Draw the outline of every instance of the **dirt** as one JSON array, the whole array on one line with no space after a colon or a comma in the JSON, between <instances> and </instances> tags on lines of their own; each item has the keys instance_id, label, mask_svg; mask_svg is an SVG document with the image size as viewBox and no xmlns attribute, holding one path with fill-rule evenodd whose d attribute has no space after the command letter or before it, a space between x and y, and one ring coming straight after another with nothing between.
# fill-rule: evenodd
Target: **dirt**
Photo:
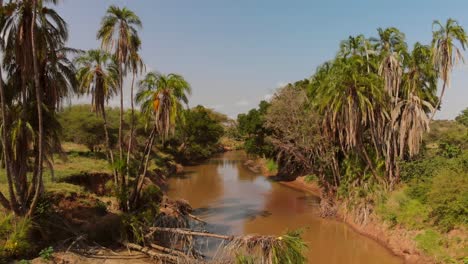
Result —
<instances>
[{"instance_id":1,"label":"dirt","mask_svg":"<svg viewBox=\"0 0 468 264\"><path fill-rule=\"evenodd\" d=\"M383 223L374 217L371 217L370 221L364 225L357 223L342 210L339 209L335 219L342 221L352 228L358 233L374 240L389 250L395 255L401 257L407 264L426 264L435 263L434 260L422 254L416 247L415 242L410 238L415 236L414 231L411 231L398 227L389 228ZM277 178L275 174L268 171L265 165L265 161L262 159L249 160L244 163L251 170L274 180L286 186L313 194L321 198L321 190L316 182L309 183L305 182L305 177L301 176L291 181L283 181Z\"/></svg>"},{"instance_id":2,"label":"dirt","mask_svg":"<svg viewBox=\"0 0 468 264\"><path fill-rule=\"evenodd\" d=\"M80 174L74 175L68 177L63 180L64 182L76 185L82 186L89 192L93 193L97 195L102 196L106 194L112 190L109 190L110 186L106 186L106 183L113 180L112 175L105 173L84 173Z\"/></svg>"},{"instance_id":3,"label":"dirt","mask_svg":"<svg viewBox=\"0 0 468 264\"><path fill-rule=\"evenodd\" d=\"M45 260L41 258L37 258L31 261L32 264L76 264L80 263L85 264L125 264L129 263L136 264L147 264L162 263L162 262L149 258L148 256L142 253L128 250L126 249L122 249L117 251L106 250L102 250L88 254L83 254L71 252L61 252L53 254L50 260Z\"/></svg>"}]
</instances>

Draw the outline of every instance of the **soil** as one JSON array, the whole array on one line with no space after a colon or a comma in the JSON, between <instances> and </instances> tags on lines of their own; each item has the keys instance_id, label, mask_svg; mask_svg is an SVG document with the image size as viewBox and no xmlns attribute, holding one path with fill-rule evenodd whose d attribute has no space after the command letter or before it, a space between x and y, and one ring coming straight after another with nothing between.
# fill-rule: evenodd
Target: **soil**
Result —
<instances>
[{"instance_id":1,"label":"soil","mask_svg":"<svg viewBox=\"0 0 468 264\"><path fill-rule=\"evenodd\" d=\"M414 231L411 231L398 227L389 228L383 223L375 217L371 217L370 221L364 225L355 222L353 218L344 213L344 210L339 210L335 218L345 223L359 233L374 240L391 251L395 255L400 257L408 264L428 264L435 263L434 260L424 255L417 249L415 244L411 237L414 237ZM259 173L279 183L292 188L311 193L321 198L321 190L316 182L309 183L305 182L305 177L303 176L298 177L294 180L284 181L276 177L274 173L269 172L266 167L264 159L259 159L255 160L249 160L244 163L251 170L257 173ZM339 205L338 207L343 207Z\"/></svg>"},{"instance_id":2,"label":"soil","mask_svg":"<svg viewBox=\"0 0 468 264\"><path fill-rule=\"evenodd\" d=\"M31 261L32 264L76 264L80 263L85 264L124 264L128 263L137 264L147 264L162 263L150 258L146 255L142 253L123 249L117 251L105 250L101 250L97 252L90 254L82 254L71 252L61 252L53 254L50 260L45 260L41 258L37 258Z\"/></svg>"}]
</instances>

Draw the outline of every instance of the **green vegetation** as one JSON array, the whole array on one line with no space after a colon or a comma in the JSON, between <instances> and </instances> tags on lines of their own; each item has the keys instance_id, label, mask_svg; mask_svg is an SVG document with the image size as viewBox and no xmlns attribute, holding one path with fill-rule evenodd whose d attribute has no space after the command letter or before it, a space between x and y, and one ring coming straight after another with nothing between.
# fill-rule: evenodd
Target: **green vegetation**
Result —
<instances>
[{"instance_id":1,"label":"green vegetation","mask_svg":"<svg viewBox=\"0 0 468 264\"><path fill-rule=\"evenodd\" d=\"M164 196L165 175L178 171L180 166L177 162L190 162L204 160L222 149L220 142L225 133L225 127L233 127L232 121L224 115L200 106L188 110L188 98L191 93L191 86L183 76L173 73L146 72L146 67L140 54L142 44L139 35L142 25L140 18L131 10L112 5L106 11L96 36L101 45L99 49L80 51L66 46L69 34L67 24L54 8L58 1L23 0L19 1L0 1L0 83L2 162L4 168L0 174L0 262L39 255L43 260L55 262L53 245L59 245L57 251L64 247L97 243L107 246L125 246L151 254L135 243L153 246L159 257L172 259L176 258L170 248L180 251L177 256L185 261L202 259L201 255L183 241L173 240L161 235L151 237L152 228L189 228L189 219L199 220L191 214L192 208L185 202L172 200ZM276 241L273 246L263 250L264 255L274 252L293 254L294 260L300 260L302 253L286 249L285 243L269 237L268 241ZM83 95L91 97L89 105L63 107L64 100ZM130 93L130 110L124 110L124 79L131 74ZM109 108L107 102L116 96L121 100L118 108ZM296 246L300 241L299 235L287 246ZM141 108L136 111L135 104Z\"/></svg>"},{"instance_id":2,"label":"green vegetation","mask_svg":"<svg viewBox=\"0 0 468 264\"><path fill-rule=\"evenodd\" d=\"M266 162L266 167L268 171L268 172L272 173L277 172L278 168L278 165L277 165L275 160L271 159L267 159Z\"/></svg>"},{"instance_id":3,"label":"green vegetation","mask_svg":"<svg viewBox=\"0 0 468 264\"><path fill-rule=\"evenodd\" d=\"M244 148L248 153L269 157L272 155L273 147L266 141L266 137L270 134L269 130L265 128L264 123L264 117L270 104L265 101L263 101L259 104L259 108L250 110L247 114L240 114L237 119L237 125L238 133L244 142Z\"/></svg>"},{"instance_id":4,"label":"green vegetation","mask_svg":"<svg viewBox=\"0 0 468 264\"><path fill-rule=\"evenodd\" d=\"M238 117L239 131L246 141L245 149L251 153L276 159L278 166L278 176L288 179L303 175L315 175L322 189L323 201L336 201L354 217L355 222L365 224L375 214L394 228L417 231L418 236L408 238L416 240L420 249L441 262L460 262L467 252L459 247L467 244L466 230L468 226L468 184L468 131L466 125L468 109L464 110L454 121L431 121L450 82L451 72L461 58L467 42L466 32L456 21L449 19L445 25L434 21L433 41L429 46L417 42L411 49L406 42L404 34L395 28L377 29L377 37L352 36L342 42L336 57L318 67L315 73L308 79L289 84L279 89L270 102L262 102L259 108ZM334 215L338 207L324 202L321 208L323 215ZM443 86L439 98L436 94L439 80ZM458 229L463 234L454 237ZM314 180L308 176L305 181Z\"/></svg>"},{"instance_id":5,"label":"green vegetation","mask_svg":"<svg viewBox=\"0 0 468 264\"><path fill-rule=\"evenodd\" d=\"M184 121L176 130L174 138L169 142L168 147L171 147L173 152L175 150L174 156L178 157L179 161L183 162L203 160L211 156L215 153L219 152L220 148L219 142L221 137L224 133L224 129L219 119L213 116L214 112L201 106L197 106L191 109L184 110L183 115Z\"/></svg>"}]
</instances>

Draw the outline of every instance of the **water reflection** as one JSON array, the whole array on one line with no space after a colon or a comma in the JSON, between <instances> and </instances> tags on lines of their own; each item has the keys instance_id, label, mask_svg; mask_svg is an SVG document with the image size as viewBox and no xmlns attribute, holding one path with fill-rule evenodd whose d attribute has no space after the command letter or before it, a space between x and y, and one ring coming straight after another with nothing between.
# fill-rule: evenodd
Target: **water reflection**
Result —
<instances>
[{"instance_id":1,"label":"water reflection","mask_svg":"<svg viewBox=\"0 0 468 264\"><path fill-rule=\"evenodd\" d=\"M252 233L271 235L278 235L289 229L304 228L303 236L309 247L308 256L311 263L339 264L344 263L356 264L361 263L365 264L376 263L388 264L403 263L400 259L393 256L385 249L373 241L357 234L345 225L331 220L325 220L318 217L319 202L318 198L305 193L294 190L274 182L269 181L263 176L253 173L243 165L246 158L244 152L228 152L210 160L202 165L185 168L186 173L169 178L170 187L169 196L176 198L182 198L188 200L195 209L195 214L210 223L205 229L214 232L238 235ZM214 242L210 241L207 247L214 247Z\"/></svg>"}]
</instances>

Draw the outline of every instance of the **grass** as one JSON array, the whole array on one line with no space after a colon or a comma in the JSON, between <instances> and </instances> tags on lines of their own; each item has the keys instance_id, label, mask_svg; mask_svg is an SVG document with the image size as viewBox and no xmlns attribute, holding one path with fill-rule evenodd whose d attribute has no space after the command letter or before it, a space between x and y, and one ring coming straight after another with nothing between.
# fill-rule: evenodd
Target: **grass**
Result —
<instances>
[{"instance_id":1,"label":"grass","mask_svg":"<svg viewBox=\"0 0 468 264\"><path fill-rule=\"evenodd\" d=\"M310 174L312 175L306 175L304 178L305 183L319 182L318 181L318 177L316 175Z\"/></svg>"},{"instance_id":2,"label":"grass","mask_svg":"<svg viewBox=\"0 0 468 264\"><path fill-rule=\"evenodd\" d=\"M57 155L54 158L54 171L55 181L52 181L51 171L46 167L44 167L44 175L43 173L44 184L47 191L60 192L68 193L73 192L79 193L84 191L82 187L60 181L69 176L85 173L110 173L111 171L110 166L106 160L99 154L95 154L89 151L85 146L72 143L64 143L63 147L67 154L65 159ZM5 172L2 168L0 171L0 191L7 195L8 191Z\"/></svg>"},{"instance_id":3,"label":"grass","mask_svg":"<svg viewBox=\"0 0 468 264\"><path fill-rule=\"evenodd\" d=\"M268 172L273 173L274 173L278 171L278 166L276 162L272 159L267 159L266 162L266 167L268 171Z\"/></svg>"}]
</instances>

